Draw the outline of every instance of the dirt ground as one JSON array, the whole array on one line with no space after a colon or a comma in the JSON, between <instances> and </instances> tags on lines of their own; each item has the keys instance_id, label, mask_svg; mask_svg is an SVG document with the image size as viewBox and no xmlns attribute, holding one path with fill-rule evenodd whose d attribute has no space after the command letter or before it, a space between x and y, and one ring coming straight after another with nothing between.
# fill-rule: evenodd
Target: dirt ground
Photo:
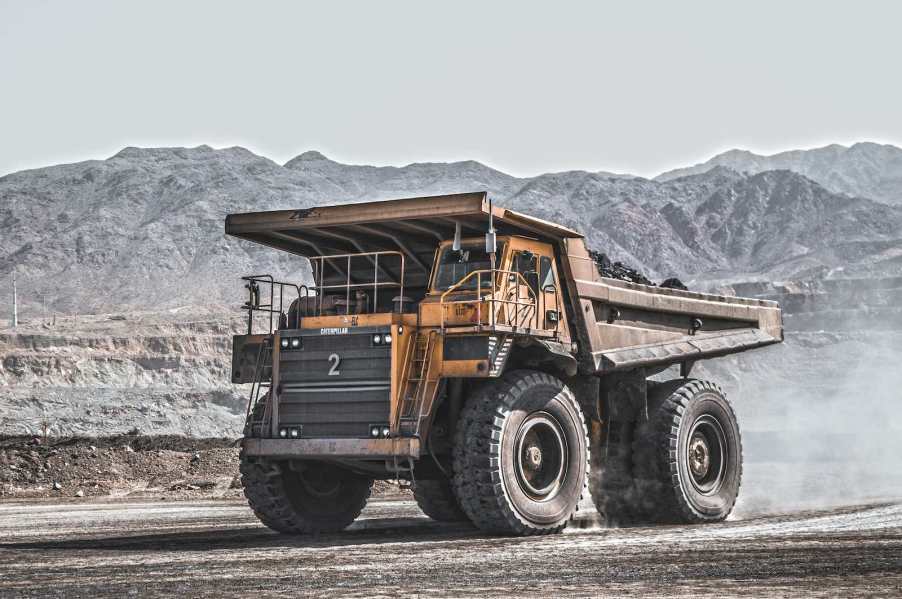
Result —
<instances>
[{"instance_id":1,"label":"dirt ground","mask_svg":"<svg viewBox=\"0 0 902 599\"><path fill-rule=\"evenodd\" d=\"M558 536L534 538L488 537L464 525L439 525L423 517L411 501L378 499L369 504L360 520L344 533L308 538L279 536L260 525L241 500L115 502L94 499L86 502L0 501L0 597L149 596L348 596L352 597L413 596L752 596L900 596L902 592L902 504L888 504L756 518L717 525L619 529L596 528L588 517Z\"/></svg>"},{"instance_id":2,"label":"dirt ground","mask_svg":"<svg viewBox=\"0 0 902 599\"><path fill-rule=\"evenodd\" d=\"M584 501L577 520L562 535L529 539L488 537L468 526L438 524L423 516L408 493L382 482L360 519L344 533L307 538L279 536L261 525L247 507L237 475L237 450L232 440L128 435L113 437L45 440L26 437L0 439L0 597L59 596L284 596L650 596L902 596L902 485L895 479L878 495L839 494L838 489L859 487L841 463L806 464L804 477L798 464L751 463L746 468L747 480L732 520L720 525L614 529L600 528L590 501Z\"/></svg>"}]
</instances>

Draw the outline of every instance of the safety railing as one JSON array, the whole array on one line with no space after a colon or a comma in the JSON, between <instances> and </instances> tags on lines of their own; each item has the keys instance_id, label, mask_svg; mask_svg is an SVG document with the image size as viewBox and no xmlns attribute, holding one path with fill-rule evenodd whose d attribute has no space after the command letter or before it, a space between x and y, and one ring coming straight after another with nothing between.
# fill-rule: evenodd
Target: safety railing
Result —
<instances>
[{"instance_id":1,"label":"safety railing","mask_svg":"<svg viewBox=\"0 0 902 599\"><path fill-rule=\"evenodd\" d=\"M248 299L241 309L248 311L247 334L253 334L254 324L254 317L256 313L263 313L267 315L268 327L266 334L271 333L274 329L274 324L279 327L286 327L297 328L300 310L295 310L294 314L293 323L288 323L289 315L285 314L286 305L286 289L292 291L288 305L297 298L299 308L302 301L308 302L314 299L306 285L289 283L274 280L272 276L267 274L242 277L242 281L246 281L245 287L248 291ZM266 298L267 294L261 292L261 286L268 290L269 303L261 303L262 298Z\"/></svg>"},{"instance_id":2,"label":"safety railing","mask_svg":"<svg viewBox=\"0 0 902 599\"><path fill-rule=\"evenodd\" d=\"M312 286L276 281L270 274L241 277L248 292L248 298L241 308L247 312L247 334L253 334L256 321L260 327L268 322L267 334L278 328L299 328L302 316L320 316L326 313L342 314L342 302L345 314L358 313L379 311L379 290L387 288L398 288L402 304L404 300L405 257L400 251L381 251L310 257L314 281ZM330 267L344 277L344 282L330 284L326 282L325 269ZM372 278L360 282L361 273L369 270L358 265L359 260L368 260L372 266ZM396 258L397 262L389 264L389 257ZM261 313L267 317L262 321L257 317ZM395 269L396 273L390 272L390 267Z\"/></svg>"},{"instance_id":3,"label":"safety railing","mask_svg":"<svg viewBox=\"0 0 902 599\"><path fill-rule=\"evenodd\" d=\"M405 260L404 254L398 251L375 251L352 254L344 254L309 257L314 277L314 287L318 301L316 311L320 316L323 311L325 298L329 297L328 291L343 290L345 297L345 314L351 314L351 290L365 292L372 288L372 313L379 312L379 288L393 287L398 289L403 302L404 294ZM360 268L353 268L354 261L367 260L373 265L373 279L363 282L354 279L352 272L359 275ZM325 285L325 270L327 265L345 277L345 283ZM395 280L385 259L391 256L399 258L399 277ZM365 301L369 310L369 297ZM380 271L384 277L380 281Z\"/></svg>"},{"instance_id":4,"label":"safety railing","mask_svg":"<svg viewBox=\"0 0 902 599\"><path fill-rule=\"evenodd\" d=\"M450 306L476 304L476 322L455 322L454 325L470 325L494 327L500 325L514 328L535 329L544 329L540 324L539 304L535 292L519 271L494 269L472 271L448 288L440 297L442 332L447 328L446 315ZM460 293L463 287L475 277L476 287L472 290L476 296L475 300L467 298L449 300L447 296ZM483 281L487 278L491 283L487 293L483 288ZM483 304L487 304L487 321L483 319Z\"/></svg>"}]
</instances>

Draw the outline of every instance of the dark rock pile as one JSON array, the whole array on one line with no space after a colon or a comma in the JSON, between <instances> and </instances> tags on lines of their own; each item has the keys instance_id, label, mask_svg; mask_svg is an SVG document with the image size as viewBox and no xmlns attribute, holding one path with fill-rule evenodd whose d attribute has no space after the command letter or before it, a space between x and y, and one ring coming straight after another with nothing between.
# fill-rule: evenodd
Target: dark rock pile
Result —
<instances>
[{"instance_id":1,"label":"dark rock pile","mask_svg":"<svg viewBox=\"0 0 902 599\"><path fill-rule=\"evenodd\" d=\"M627 281L640 284L652 286L657 285L636 269L629 267L618 261L613 262L603 253L591 250L589 250L590 257L593 259L600 275L604 277ZM689 289L676 276L663 280L659 287L685 290Z\"/></svg>"}]
</instances>

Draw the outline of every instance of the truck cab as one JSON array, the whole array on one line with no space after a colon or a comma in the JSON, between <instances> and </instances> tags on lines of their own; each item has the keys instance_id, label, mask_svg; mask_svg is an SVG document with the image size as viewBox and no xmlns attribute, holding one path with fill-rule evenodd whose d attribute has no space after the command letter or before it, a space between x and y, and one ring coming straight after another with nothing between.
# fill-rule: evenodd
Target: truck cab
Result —
<instances>
[{"instance_id":1,"label":"truck cab","mask_svg":"<svg viewBox=\"0 0 902 599\"><path fill-rule=\"evenodd\" d=\"M441 243L436 252L428 294L421 307L421 315L424 307L430 322L435 320L435 309L439 310L440 324L451 334L466 334L468 325L478 328L492 327L494 331L523 329L533 335L546 336L570 342L570 337L563 308L554 250L550 244L522 236L504 236L498 238L497 265L493 268L490 255L485 251L483 238L464 239L459 250L454 248L451 239ZM483 309L485 302L491 302L493 310Z\"/></svg>"}]
</instances>

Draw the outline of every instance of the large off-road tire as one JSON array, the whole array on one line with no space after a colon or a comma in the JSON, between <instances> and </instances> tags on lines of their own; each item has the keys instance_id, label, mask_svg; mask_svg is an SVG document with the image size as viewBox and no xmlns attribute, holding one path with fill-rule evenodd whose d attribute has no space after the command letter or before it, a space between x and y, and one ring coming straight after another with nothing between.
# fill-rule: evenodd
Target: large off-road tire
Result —
<instances>
[{"instance_id":1,"label":"large off-road tire","mask_svg":"<svg viewBox=\"0 0 902 599\"><path fill-rule=\"evenodd\" d=\"M276 531L287 534L311 534L340 531L352 523L362 511L371 492L373 480L333 465L317 462L302 463L299 468L292 468L286 463L263 458L248 456L241 451L240 468L245 495L251 508L263 524Z\"/></svg>"},{"instance_id":2,"label":"large off-road tire","mask_svg":"<svg viewBox=\"0 0 902 599\"><path fill-rule=\"evenodd\" d=\"M453 453L454 491L465 514L481 530L497 534L530 535L560 532L567 524L585 491L588 462L588 446L583 415L573 393L558 379L540 371L520 370L505 374L501 379L487 383L470 398L462 411L455 435Z\"/></svg>"},{"instance_id":3,"label":"large off-road tire","mask_svg":"<svg viewBox=\"0 0 902 599\"><path fill-rule=\"evenodd\" d=\"M636 494L655 521L666 523L698 523L722 521L730 514L738 496L742 472L742 450L740 432L735 412L720 388L711 382L691 379L672 381L658 386L649 396L648 419L640 419L633 441L633 470Z\"/></svg>"},{"instance_id":4,"label":"large off-road tire","mask_svg":"<svg viewBox=\"0 0 902 599\"><path fill-rule=\"evenodd\" d=\"M632 526L650 520L648 501L644 501L637 494L633 471L633 438L635 431L635 421L614 421L593 424L590 434L591 460L589 475L589 490L595 506L606 525L613 527Z\"/></svg>"},{"instance_id":5,"label":"large off-road tire","mask_svg":"<svg viewBox=\"0 0 902 599\"><path fill-rule=\"evenodd\" d=\"M607 525L617 527L641 525L657 522L659 509L657 497L647 494L652 490L646 485L643 493L639 492L635 469L635 440L647 411L643 410L631 415L621 412L621 418L607 417L603 423L593 423L591 438L591 466L589 476L589 486L595 507ZM647 395L648 407L651 413L666 400L675 389L687 381L681 379L664 383L648 382ZM612 414L618 411L608 408Z\"/></svg>"},{"instance_id":6,"label":"large off-road tire","mask_svg":"<svg viewBox=\"0 0 902 599\"><path fill-rule=\"evenodd\" d=\"M418 505L423 512L432 519L441 522L455 522L466 521L467 517L461 509L453 492L451 481L444 479L416 480L413 486L413 493Z\"/></svg>"}]
</instances>

